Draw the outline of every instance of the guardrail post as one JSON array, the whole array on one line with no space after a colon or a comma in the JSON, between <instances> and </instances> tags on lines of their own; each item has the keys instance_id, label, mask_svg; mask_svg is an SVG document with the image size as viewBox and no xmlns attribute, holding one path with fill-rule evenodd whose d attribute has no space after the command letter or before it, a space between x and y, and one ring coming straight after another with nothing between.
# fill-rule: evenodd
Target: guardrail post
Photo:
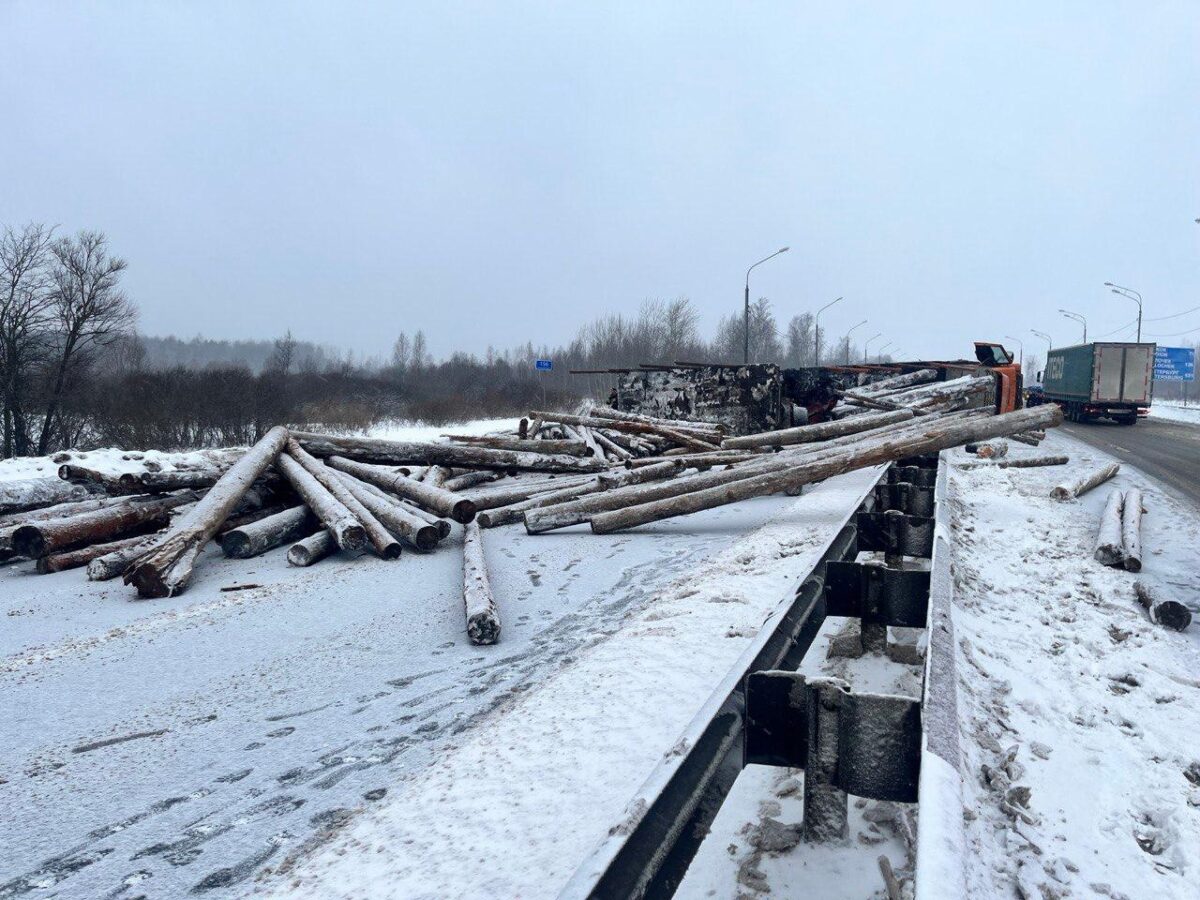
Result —
<instances>
[{"instance_id":1,"label":"guardrail post","mask_svg":"<svg viewBox=\"0 0 1200 900\"><path fill-rule=\"evenodd\" d=\"M833 783L837 775L840 738L840 710L850 687L845 681L835 678L810 678L808 682L808 756L804 780L804 805L803 822L805 839L811 842L842 841L848 834L848 795Z\"/></svg>"}]
</instances>

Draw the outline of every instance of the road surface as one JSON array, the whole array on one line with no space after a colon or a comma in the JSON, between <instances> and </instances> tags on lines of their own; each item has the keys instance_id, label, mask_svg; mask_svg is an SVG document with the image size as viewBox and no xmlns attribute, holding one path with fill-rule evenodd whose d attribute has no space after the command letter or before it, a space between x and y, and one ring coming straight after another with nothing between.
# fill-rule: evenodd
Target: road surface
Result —
<instances>
[{"instance_id":1,"label":"road surface","mask_svg":"<svg viewBox=\"0 0 1200 900\"><path fill-rule=\"evenodd\" d=\"M1185 495L1200 506L1200 426L1151 418L1141 420L1134 426L1120 426L1106 422L1086 423L1065 422L1061 427L1067 434L1134 466Z\"/></svg>"}]
</instances>

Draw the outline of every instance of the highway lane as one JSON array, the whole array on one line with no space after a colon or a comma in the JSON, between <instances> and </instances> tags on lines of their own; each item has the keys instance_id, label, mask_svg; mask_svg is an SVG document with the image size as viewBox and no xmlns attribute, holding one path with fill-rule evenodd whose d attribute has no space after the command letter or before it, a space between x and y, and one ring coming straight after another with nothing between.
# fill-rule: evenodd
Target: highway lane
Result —
<instances>
[{"instance_id":1,"label":"highway lane","mask_svg":"<svg viewBox=\"0 0 1200 900\"><path fill-rule=\"evenodd\" d=\"M1119 426L1105 421L1087 424L1066 422L1060 427L1069 435L1136 467L1180 492L1200 506L1200 426L1150 418L1140 420L1135 426Z\"/></svg>"}]
</instances>

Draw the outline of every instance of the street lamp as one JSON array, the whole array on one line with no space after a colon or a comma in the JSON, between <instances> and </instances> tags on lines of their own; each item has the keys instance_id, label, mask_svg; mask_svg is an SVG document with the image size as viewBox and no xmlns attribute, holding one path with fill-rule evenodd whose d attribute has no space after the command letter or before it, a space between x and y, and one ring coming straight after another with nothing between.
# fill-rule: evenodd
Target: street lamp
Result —
<instances>
[{"instance_id":1,"label":"street lamp","mask_svg":"<svg viewBox=\"0 0 1200 900\"><path fill-rule=\"evenodd\" d=\"M749 282L750 272L759 265L789 250L788 245L760 260L751 266L747 271L746 275L744 299L744 364L749 364L749 329L750 295Z\"/></svg>"},{"instance_id":2,"label":"street lamp","mask_svg":"<svg viewBox=\"0 0 1200 900\"><path fill-rule=\"evenodd\" d=\"M1063 309L1060 308L1058 311L1065 316L1081 323L1083 327L1083 343L1087 344L1087 322L1085 317L1080 314Z\"/></svg>"},{"instance_id":3,"label":"street lamp","mask_svg":"<svg viewBox=\"0 0 1200 900\"><path fill-rule=\"evenodd\" d=\"M883 351L889 347L894 346L894 342L889 342L877 348L877 362L881 362L882 360Z\"/></svg>"},{"instance_id":4,"label":"street lamp","mask_svg":"<svg viewBox=\"0 0 1200 900\"><path fill-rule=\"evenodd\" d=\"M867 323L868 319L865 319L850 328L844 336L845 344L845 364L849 366L850 360L850 334L859 327Z\"/></svg>"},{"instance_id":5,"label":"street lamp","mask_svg":"<svg viewBox=\"0 0 1200 900\"><path fill-rule=\"evenodd\" d=\"M1018 343L1020 351L1020 363L1023 368L1023 342L1018 338L1011 336L1006 335L1005 337L1006 339L1015 341Z\"/></svg>"},{"instance_id":6,"label":"street lamp","mask_svg":"<svg viewBox=\"0 0 1200 900\"><path fill-rule=\"evenodd\" d=\"M863 361L865 364L869 358L868 352L870 343L877 338L882 336L882 332L879 332L866 340L864 344Z\"/></svg>"},{"instance_id":7,"label":"street lamp","mask_svg":"<svg viewBox=\"0 0 1200 900\"><path fill-rule=\"evenodd\" d=\"M1120 295L1133 300L1137 303L1139 310L1137 326L1137 342L1140 344L1142 316L1142 295L1134 289L1125 287L1109 282L1103 283L1112 289L1113 293Z\"/></svg>"},{"instance_id":8,"label":"street lamp","mask_svg":"<svg viewBox=\"0 0 1200 900\"><path fill-rule=\"evenodd\" d=\"M814 325L814 365L819 367L820 363L819 355L820 349L819 315L824 311L844 299L840 296L819 309L816 313Z\"/></svg>"},{"instance_id":9,"label":"street lamp","mask_svg":"<svg viewBox=\"0 0 1200 900\"><path fill-rule=\"evenodd\" d=\"M1047 351L1048 355L1053 346L1053 341L1050 335L1044 332L1032 329L1030 329L1030 332L1043 339L1047 342Z\"/></svg>"}]
</instances>

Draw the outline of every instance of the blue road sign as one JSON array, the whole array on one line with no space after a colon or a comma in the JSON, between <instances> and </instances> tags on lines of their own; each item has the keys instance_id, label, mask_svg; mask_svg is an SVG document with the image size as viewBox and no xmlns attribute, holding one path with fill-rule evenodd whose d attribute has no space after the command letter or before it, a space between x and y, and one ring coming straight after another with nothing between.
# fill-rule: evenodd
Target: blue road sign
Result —
<instances>
[{"instance_id":1,"label":"blue road sign","mask_svg":"<svg viewBox=\"0 0 1200 900\"><path fill-rule=\"evenodd\" d=\"M547 371L552 370L552 360L548 359L537 359L535 362L535 368L539 370L545 370Z\"/></svg>"},{"instance_id":2,"label":"blue road sign","mask_svg":"<svg viewBox=\"0 0 1200 900\"><path fill-rule=\"evenodd\" d=\"M1154 368L1154 380L1170 380L1193 381L1195 373L1195 352L1193 348L1182 348L1157 346L1156 350Z\"/></svg>"}]
</instances>

